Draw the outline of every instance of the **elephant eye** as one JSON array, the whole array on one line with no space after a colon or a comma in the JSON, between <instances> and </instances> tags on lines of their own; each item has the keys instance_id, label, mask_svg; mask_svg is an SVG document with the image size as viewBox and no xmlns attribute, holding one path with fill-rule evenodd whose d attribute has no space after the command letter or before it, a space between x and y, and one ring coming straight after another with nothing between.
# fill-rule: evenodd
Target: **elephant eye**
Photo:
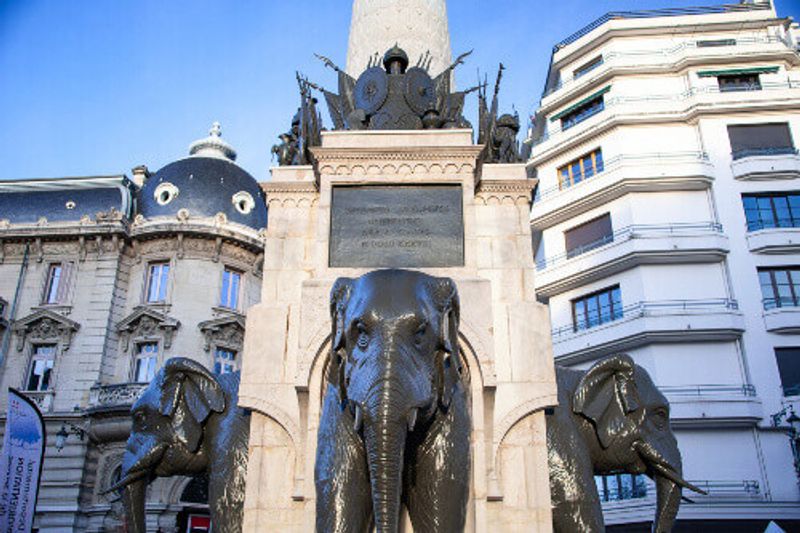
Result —
<instances>
[{"instance_id":1,"label":"elephant eye","mask_svg":"<svg viewBox=\"0 0 800 533\"><path fill-rule=\"evenodd\" d=\"M654 412L653 420L654 424L659 430L663 430L667 428L669 421L669 416L667 412L663 409L659 409Z\"/></svg>"},{"instance_id":2,"label":"elephant eye","mask_svg":"<svg viewBox=\"0 0 800 533\"><path fill-rule=\"evenodd\" d=\"M146 414L141 411L139 411L134 414L134 419L135 423L141 426L144 426L146 421Z\"/></svg>"},{"instance_id":3,"label":"elephant eye","mask_svg":"<svg viewBox=\"0 0 800 533\"><path fill-rule=\"evenodd\" d=\"M369 342L368 334L363 322L359 321L356 324L356 329L358 337L357 338L357 344L361 349L366 348Z\"/></svg>"},{"instance_id":4,"label":"elephant eye","mask_svg":"<svg viewBox=\"0 0 800 533\"><path fill-rule=\"evenodd\" d=\"M417 345L421 344L427 331L427 324L423 322L417 329L414 335L414 340Z\"/></svg>"}]
</instances>

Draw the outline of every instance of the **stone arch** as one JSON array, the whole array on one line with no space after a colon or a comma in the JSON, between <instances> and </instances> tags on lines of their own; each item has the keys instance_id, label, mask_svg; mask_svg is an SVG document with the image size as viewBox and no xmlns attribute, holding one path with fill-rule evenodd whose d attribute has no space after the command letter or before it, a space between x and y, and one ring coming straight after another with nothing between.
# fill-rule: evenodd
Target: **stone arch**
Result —
<instances>
[{"instance_id":1,"label":"stone arch","mask_svg":"<svg viewBox=\"0 0 800 533\"><path fill-rule=\"evenodd\" d=\"M549 493L549 476L547 468L542 469L535 459L535 454L528 453L534 448L544 449L544 454L546 464L546 431L544 421L536 421L535 412L529 411L513 423L504 434L497 448L494 460L494 470L499 491L495 496L502 496L504 507L517 508L528 508L528 502L539 498L540 493Z\"/></svg>"}]
</instances>

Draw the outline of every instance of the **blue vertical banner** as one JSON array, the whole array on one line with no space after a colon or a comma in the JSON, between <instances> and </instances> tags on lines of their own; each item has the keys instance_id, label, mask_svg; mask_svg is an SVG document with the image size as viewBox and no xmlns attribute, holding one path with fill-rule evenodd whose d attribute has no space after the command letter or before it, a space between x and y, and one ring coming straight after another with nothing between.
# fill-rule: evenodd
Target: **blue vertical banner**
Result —
<instances>
[{"instance_id":1,"label":"blue vertical banner","mask_svg":"<svg viewBox=\"0 0 800 533\"><path fill-rule=\"evenodd\" d=\"M9 388L8 397L8 407L0 469L0 532L27 533L31 531L37 499L46 439L44 422L41 413L35 403L16 390Z\"/></svg>"}]
</instances>

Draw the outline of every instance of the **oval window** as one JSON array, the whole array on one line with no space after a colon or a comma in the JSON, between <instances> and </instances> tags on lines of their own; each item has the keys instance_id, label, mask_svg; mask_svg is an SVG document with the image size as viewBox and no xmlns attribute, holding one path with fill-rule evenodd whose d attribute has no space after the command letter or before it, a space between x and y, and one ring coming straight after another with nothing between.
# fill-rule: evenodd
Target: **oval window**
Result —
<instances>
[{"instance_id":1,"label":"oval window","mask_svg":"<svg viewBox=\"0 0 800 533\"><path fill-rule=\"evenodd\" d=\"M154 192L154 198L159 205L166 205L179 195L179 189L175 185L169 182L163 182L157 186Z\"/></svg>"},{"instance_id":2,"label":"oval window","mask_svg":"<svg viewBox=\"0 0 800 533\"><path fill-rule=\"evenodd\" d=\"M252 211L255 206L254 200L251 194L245 191L239 191L232 196L232 202L237 211L243 214L248 214Z\"/></svg>"}]
</instances>

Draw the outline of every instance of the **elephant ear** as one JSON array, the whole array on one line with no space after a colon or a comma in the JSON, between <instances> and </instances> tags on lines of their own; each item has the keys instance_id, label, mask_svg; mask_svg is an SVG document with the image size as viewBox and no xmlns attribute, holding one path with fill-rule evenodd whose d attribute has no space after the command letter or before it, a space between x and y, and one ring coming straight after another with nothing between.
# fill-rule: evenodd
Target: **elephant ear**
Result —
<instances>
[{"instance_id":1,"label":"elephant ear","mask_svg":"<svg viewBox=\"0 0 800 533\"><path fill-rule=\"evenodd\" d=\"M460 316L460 302L456 286L451 278L437 278L429 288L438 316L438 322L435 326L438 330L437 365L437 374L436 383L440 405L445 408L449 407L452 396L461 378L461 362L460 358L458 336Z\"/></svg>"},{"instance_id":2,"label":"elephant ear","mask_svg":"<svg viewBox=\"0 0 800 533\"><path fill-rule=\"evenodd\" d=\"M202 433L202 425L211 412L223 412L226 406L226 402L223 390L216 377L198 362L185 358L171 358L165 364L162 370L163 376L163 386L160 399L160 413L171 418L177 437L193 452L198 449ZM181 411L181 405L185 406L189 416Z\"/></svg>"},{"instance_id":3,"label":"elephant ear","mask_svg":"<svg viewBox=\"0 0 800 533\"><path fill-rule=\"evenodd\" d=\"M573 396L573 412L584 416L593 422L602 448L608 448L613 441L628 425L628 414L638 409L640 405L639 394L634 380L635 364L628 354L619 354L602 360L593 365L580 380Z\"/></svg>"},{"instance_id":4,"label":"elephant ear","mask_svg":"<svg viewBox=\"0 0 800 533\"><path fill-rule=\"evenodd\" d=\"M332 327L331 336L331 345L330 358L328 366L328 382L335 386L339 391L341 402L346 399L346 386L344 377L345 365L345 359L342 354L345 347L345 314L352 290L353 279L342 277L336 280L331 290L330 301L330 310Z\"/></svg>"}]
</instances>

